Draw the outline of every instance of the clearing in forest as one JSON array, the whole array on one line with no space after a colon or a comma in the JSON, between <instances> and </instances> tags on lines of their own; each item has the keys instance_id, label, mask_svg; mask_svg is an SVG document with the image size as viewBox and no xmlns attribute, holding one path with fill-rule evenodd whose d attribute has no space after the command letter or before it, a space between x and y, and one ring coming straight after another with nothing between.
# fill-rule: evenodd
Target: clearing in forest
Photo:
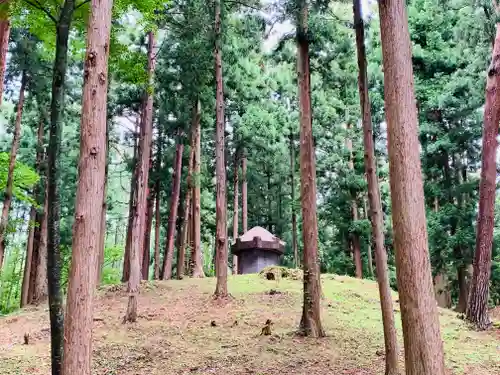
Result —
<instances>
[{"instance_id":1,"label":"clearing in forest","mask_svg":"<svg viewBox=\"0 0 500 375\"><path fill-rule=\"evenodd\" d=\"M383 374L384 360L384 346L377 286L375 282L332 275L322 275L322 318L328 337L320 340L297 337L294 333L300 318L302 294L302 281L286 279L271 280L255 275L229 277L229 288L234 298L227 302L214 301L211 297L215 287L215 279L190 279L143 283L139 302L139 321L135 324L122 325L128 295L121 286L103 288L96 303L94 336L93 375L165 375L194 374L268 375L297 374L376 375ZM49 336L48 309L44 306L22 311L0 319L0 375L26 374L49 374ZM486 375L500 375L500 331L481 333L470 331L454 311L440 310L442 331L449 374ZM273 322L271 336L260 336L261 329L268 318ZM402 343L399 311L396 311L400 347ZM25 332L30 335L29 345L23 345Z\"/></svg>"}]
</instances>

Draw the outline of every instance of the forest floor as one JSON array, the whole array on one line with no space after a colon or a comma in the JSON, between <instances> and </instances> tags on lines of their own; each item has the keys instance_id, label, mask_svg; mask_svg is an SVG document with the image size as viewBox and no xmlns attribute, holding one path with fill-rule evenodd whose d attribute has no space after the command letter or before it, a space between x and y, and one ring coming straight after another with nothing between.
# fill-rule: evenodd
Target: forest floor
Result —
<instances>
[{"instance_id":1,"label":"forest floor","mask_svg":"<svg viewBox=\"0 0 500 375\"><path fill-rule=\"evenodd\" d=\"M209 279L143 283L139 300L140 318L136 324L121 324L127 301L127 294L122 286L106 287L100 290L94 318L93 375L172 375L176 374L262 375L303 374L316 375L328 374L343 375L383 375L384 361L384 348L377 286L373 281L358 280L342 276L322 275L323 302L322 318L327 337L319 340L302 338L294 334L300 319L302 292L302 281L283 279L276 281L265 280L256 275L230 277L229 288L233 298L226 302L214 301L211 296L215 286L215 279ZM46 306L24 310L0 319L0 375L26 374L49 374L49 335L48 312ZM442 331L446 354L446 364L450 374L483 375L500 375L500 331L481 333L470 331L454 311L440 310ZM268 318L273 321L272 336L260 336L261 329ZM399 334L401 334L399 305L395 303ZM25 332L30 334L30 345L23 345ZM270 296L271 288L279 292Z\"/></svg>"}]
</instances>

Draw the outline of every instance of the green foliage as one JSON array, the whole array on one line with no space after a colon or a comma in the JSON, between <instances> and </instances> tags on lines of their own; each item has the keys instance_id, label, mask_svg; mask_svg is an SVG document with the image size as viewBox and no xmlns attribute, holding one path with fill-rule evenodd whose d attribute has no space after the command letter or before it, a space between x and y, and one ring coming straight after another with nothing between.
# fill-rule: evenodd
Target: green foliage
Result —
<instances>
[{"instance_id":1,"label":"green foliage","mask_svg":"<svg viewBox=\"0 0 500 375\"><path fill-rule=\"evenodd\" d=\"M23 163L18 161L16 161L14 172L13 191L13 195L17 200L28 203L34 203L33 199L30 195L30 191L39 180L40 178L34 170ZM5 191L7 185L7 181L10 157L10 154L5 152L0 152L0 191Z\"/></svg>"}]
</instances>

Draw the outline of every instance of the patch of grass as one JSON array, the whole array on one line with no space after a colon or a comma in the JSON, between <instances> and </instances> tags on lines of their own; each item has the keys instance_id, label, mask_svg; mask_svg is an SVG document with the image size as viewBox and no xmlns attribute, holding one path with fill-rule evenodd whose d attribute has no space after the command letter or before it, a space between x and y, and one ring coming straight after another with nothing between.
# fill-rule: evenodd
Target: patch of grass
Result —
<instances>
[{"instance_id":1,"label":"patch of grass","mask_svg":"<svg viewBox=\"0 0 500 375\"><path fill-rule=\"evenodd\" d=\"M223 301L212 299L215 283L214 278L177 280L143 283L139 300L139 321L132 325L122 325L121 321L126 308L127 296L124 287L107 287L101 288L96 306L94 333L93 375L102 375L247 374L290 375L356 374L373 375L383 374L384 362L383 354L384 346L377 286L375 282L334 275L322 275L322 321L328 337L318 340L299 337L295 335L300 320L303 283L290 277L278 277L273 281L259 275L229 276L229 290L233 298ZM10 375L25 374L49 374L49 354L48 313L45 307L31 309L0 319L0 374ZM445 344L447 366L451 374L482 375L500 375L500 343L495 332L481 333L470 331L465 323L449 310L440 310L443 340ZM266 319L271 319L273 323L271 336L259 336ZM394 303L400 347L402 346L401 329L398 303ZM22 345L24 333L30 333L30 346ZM271 289L280 292L270 294Z\"/></svg>"}]
</instances>

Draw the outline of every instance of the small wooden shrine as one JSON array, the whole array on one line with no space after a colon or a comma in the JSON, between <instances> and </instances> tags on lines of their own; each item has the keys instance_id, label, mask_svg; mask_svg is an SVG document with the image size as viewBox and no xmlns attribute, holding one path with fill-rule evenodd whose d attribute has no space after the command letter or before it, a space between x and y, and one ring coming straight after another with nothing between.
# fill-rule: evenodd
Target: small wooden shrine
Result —
<instances>
[{"instance_id":1,"label":"small wooden shrine","mask_svg":"<svg viewBox=\"0 0 500 375\"><path fill-rule=\"evenodd\" d=\"M231 246L231 252L238 257L238 274L258 273L265 267L270 266L279 265L285 248L285 243L264 228L258 226L251 229L238 238L235 243Z\"/></svg>"}]
</instances>

